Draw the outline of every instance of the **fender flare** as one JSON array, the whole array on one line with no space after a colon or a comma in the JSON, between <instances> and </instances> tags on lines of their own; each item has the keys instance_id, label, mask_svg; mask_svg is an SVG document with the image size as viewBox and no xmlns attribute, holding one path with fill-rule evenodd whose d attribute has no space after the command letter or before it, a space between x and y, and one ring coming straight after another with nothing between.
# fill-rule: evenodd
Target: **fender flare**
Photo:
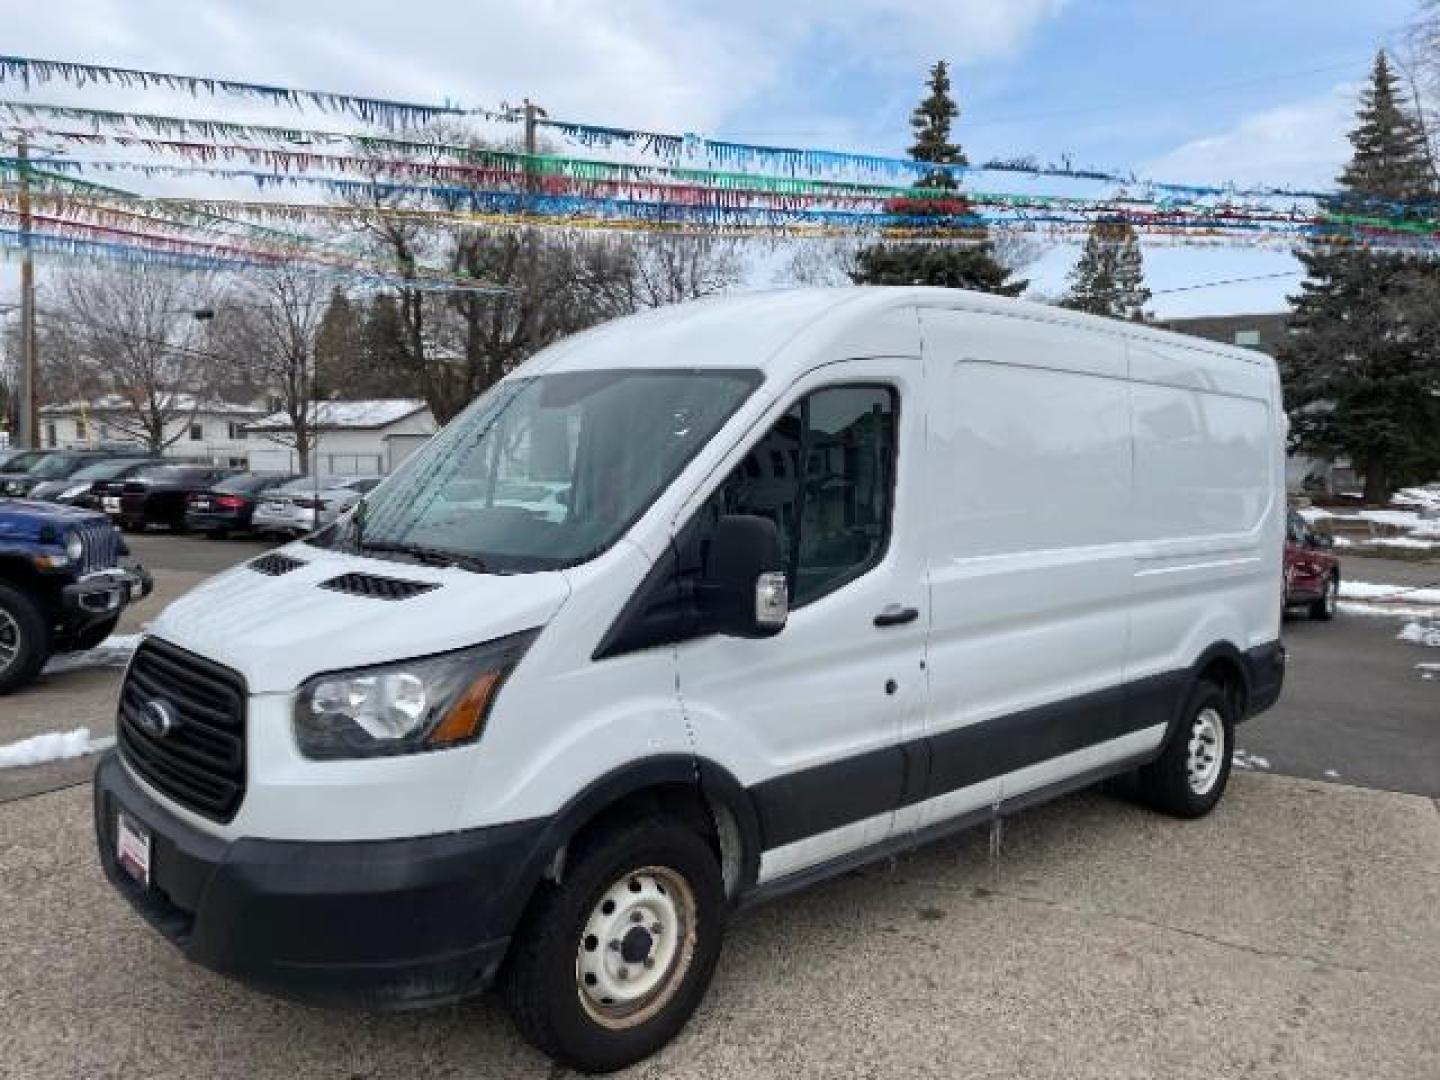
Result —
<instances>
[{"instance_id":1,"label":"fender flare","mask_svg":"<svg viewBox=\"0 0 1440 1080\"><path fill-rule=\"evenodd\" d=\"M728 813L739 833L742 848L740 872L735 891L737 897L752 889L758 877L761 839L758 814L747 791L727 769L715 762L687 754L664 754L629 762L589 783L545 822L529 856L513 876L504 918L511 928L519 922L535 890L558 853L588 824L627 797L661 786L685 786L694 788L709 806L718 806Z\"/></svg>"},{"instance_id":2,"label":"fender flare","mask_svg":"<svg viewBox=\"0 0 1440 1080\"><path fill-rule=\"evenodd\" d=\"M1230 641L1217 641L1208 646L1184 672L1184 692L1179 695L1167 728L1166 736L1160 747L1168 747L1184 722L1184 712L1203 671L1217 660L1223 661L1231 667L1238 677L1236 687L1239 697L1236 723L1245 719L1251 695L1251 683L1250 666L1244 653Z\"/></svg>"}]
</instances>

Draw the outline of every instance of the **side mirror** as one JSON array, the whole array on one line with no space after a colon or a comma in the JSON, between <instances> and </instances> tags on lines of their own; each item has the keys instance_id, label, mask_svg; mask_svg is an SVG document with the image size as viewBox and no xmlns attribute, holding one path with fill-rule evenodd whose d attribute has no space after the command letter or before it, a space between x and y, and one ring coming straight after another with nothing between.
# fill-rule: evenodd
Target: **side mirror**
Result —
<instances>
[{"instance_id":1,"label":"side mirror","mask_svg":"<svg viewBox=\"0 0 1440 1080\"><path fill-rule=\"evenodd\" d=\"M784 628L788 615L788 588L778 530L771 520L760 516L728 515L720 518L709 546L699 598L703 612L715 630L732 636L754 638L773 636Z\"/></svg>"}]
</instances>

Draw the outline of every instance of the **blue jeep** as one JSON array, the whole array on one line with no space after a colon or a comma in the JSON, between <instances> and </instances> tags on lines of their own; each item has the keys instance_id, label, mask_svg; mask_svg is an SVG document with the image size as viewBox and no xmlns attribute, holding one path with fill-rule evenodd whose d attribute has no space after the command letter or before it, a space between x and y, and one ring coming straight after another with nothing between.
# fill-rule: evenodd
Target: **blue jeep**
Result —
<instances>
[{"instance_id":1,"label":"blue jeep","mask_svg":"<svg viewBox=\"0 0 1440 1080\"><path fill-rule=\"evenodd\" d=\"M120 556L129 554L120 534L103 514L50 503L0 498L0 695L32 681L52 654L93 648L111 634L125 605L148 594L153 586L151 576L140 566L121 567Z\"/></svg>"}]
</instances>

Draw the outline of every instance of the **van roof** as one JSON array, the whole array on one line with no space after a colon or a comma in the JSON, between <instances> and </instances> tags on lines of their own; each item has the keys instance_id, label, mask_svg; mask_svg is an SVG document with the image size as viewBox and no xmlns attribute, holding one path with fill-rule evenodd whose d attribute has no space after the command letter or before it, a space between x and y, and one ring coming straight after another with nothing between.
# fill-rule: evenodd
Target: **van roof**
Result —
<instances>
[{"instance_id":1,"label":"van roof","mask_svg":"<svg viewBox=\"0 0 1440 1080\"><path fill-rule=\"evenodd\" d=\"M914 341L914 324L902 324L912 308L936 308L1005 315L1071 325L1083 330L1140 339L1155 339L1199 352L1264 366L1273 363L1266 355L1143 325L1119 322L1034 302L960 290L926 287L852 287L772 290L728 295L663 307L608 322L552 345L525 363L519 374L642 367L717 368L760 368L768 375L781 375L790 365L807 366L816 351L845 351L854 356L896 354L894 327Z\"/></svg>"}]
</instances>

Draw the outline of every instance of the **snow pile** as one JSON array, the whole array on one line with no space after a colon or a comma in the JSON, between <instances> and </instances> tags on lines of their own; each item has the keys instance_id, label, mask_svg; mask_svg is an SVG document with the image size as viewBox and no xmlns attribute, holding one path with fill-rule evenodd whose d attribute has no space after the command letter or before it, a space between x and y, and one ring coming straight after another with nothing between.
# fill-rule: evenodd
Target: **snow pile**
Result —
<instances>
[{"instance_id":1,"label":"snow pile","mask_svg":"<svg viewBox=\"0 0 1440 1080\"><path fill-rule=\"evenodd\" d=\"M1233 766L1246 771L1263 770L1269 770L1271 765L1268 759L1237 748L1233 755Z\"/></svg>"},{"instance_id":2,"label":"snow pile","mask_svg":"<svg viewBox=\"0 0 1440 1080\"><path fill-rule=\"evenodd\" d=\"M1296 512L1312 526L1322 522L1335 524L1364 522L1369 525L1372 533L1381 532L1385 533L1356 543L1415 551L1440 551L1440 484L1429 487L1404 489L1393 496L1391 509L1366 510L1339 512L1313 507L1300 508ZM1348 543L1340 543L1343 538L1336 536L1336 546L1353 546Z\"/></svg>"},{"instance_id":3,"label":"snow pile","mask_svg":"<svg viewBox=\"0 0 1440 1080\"><path fill-rule=\"evenodd\" d=\"M1431 511L1436 515L1440 515L1440 485L1432 485L1427 487L1409 488L1398 491L1391 500L1394 505L1405 507L1412 507L1420 512Z\"/></svg>"},{"instance_id":4,"label":"snow pile","mask_svg":"<svg viewBox=\"0 0 1440 1080\"><path fill-rule=\"evenodd\" d=\"M54 732L46 733L6 745L0 745L0 769L39 765L47 762L77 758L102 751L114 745L115 739L111 737L92 739L89 728L80 728L64 733Z\"/></svg>"},{"instance_id":5,"label":"snow pile","mask_svg":"<svg viewBox=\"0 0 1440 1080\"><path fill-rule=\"evenodd\" d=\"M1426 622L1417 621L1406 624L1398 636L1401 641L1418 645L1440 648L1440 622Z\"/></svg>"},{"instance_id":6,"label":"snow pile","mask_svg":"<svg viewBox=\"0 0 1440 1080\"><path fill-rule=\"evenodd\" d=\"M124 667L142 639L143 634L112 635L94 649L80 652L61 654L51 658L44 668L45 673L54 674L99 667Z\"/></svg>"}]
</instances>

